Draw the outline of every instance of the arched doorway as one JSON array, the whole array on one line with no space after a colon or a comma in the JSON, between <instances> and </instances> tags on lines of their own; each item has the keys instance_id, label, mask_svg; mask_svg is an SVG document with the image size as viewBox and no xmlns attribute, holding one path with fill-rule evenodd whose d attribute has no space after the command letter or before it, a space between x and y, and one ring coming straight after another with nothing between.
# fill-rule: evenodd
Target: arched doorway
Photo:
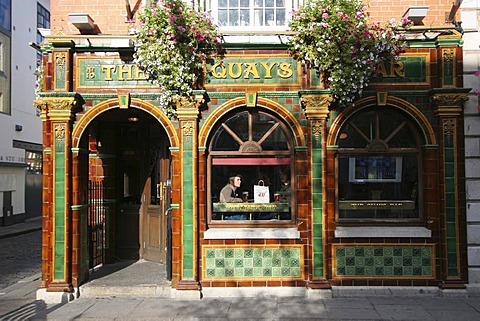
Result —
<instances>
[{"instance_id":1,"label":"arched doorway","mask_svg":"<svg viewBox=\"0 0 480 321\"><path fill-rule=\"evenodd\" d=\"M131 107L127 109L108 106L94 116L79 136L81 146L88 146L88 181L93 182L103 182L103 193L100 200L92 201L103 204L93 215L89 215L88 230L92 233L92 225L103 225L104 231L101 242L97 242L97 247L90 246L89 251L97 250L100 245L104 250L105 263L112 263L118 260L130 260L143 259L156 262L168 263L169 252L168 239L169 235L167 211L170 204L169 190L171 175L170 137L156 115L139 107ZM98 236L89 233L89 241ZM93 204L90 196L89 204ZM90 268L94 267L90 261Z\"/></svg>"}]
</instances>

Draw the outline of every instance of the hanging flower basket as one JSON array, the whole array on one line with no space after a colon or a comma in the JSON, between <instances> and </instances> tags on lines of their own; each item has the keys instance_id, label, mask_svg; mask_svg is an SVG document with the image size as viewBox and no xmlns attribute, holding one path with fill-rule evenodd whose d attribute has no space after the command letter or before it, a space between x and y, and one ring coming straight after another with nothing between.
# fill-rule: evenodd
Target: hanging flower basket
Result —
<instances>
[{"instance_id":1,"label":"hanging flower basket","mask_svg":"<svg viewBox=\"0 0 480 321\"><path fill-rule=\"evenodd\" d=\"M383 25L376 23L372 24L367 21L366 9L361 0L309 0L305 5L294 12L290 25L291 30L297 32L289 39L289 47L292 55L308 67L322 74L337 103L341 106L347 105L360 96L372 77L376 74L378 65L392 59L397 59L404 46L401 36L395 33L396 25L394 19Z\"/></svg>"},{"instance_id":2,"label":"hanging flower basket","mask_svg":"<svg viewBox=\"0 0 480 321\"><path fill-rule=\"evenodd\" d=\"M172 112L174 108L171 99L172 95L191 96L194 89L198 89L198 84L202 84L204 73L204 64L207 59L222 57L224 51L216 27L207 13L198 12L180 0L163 0L145 9L139 16L140 22L139 26L134 30L135 40L134 62L145 72L151 82L162 89L161 104L168 112Z\"/></svg>"}]
</instances>

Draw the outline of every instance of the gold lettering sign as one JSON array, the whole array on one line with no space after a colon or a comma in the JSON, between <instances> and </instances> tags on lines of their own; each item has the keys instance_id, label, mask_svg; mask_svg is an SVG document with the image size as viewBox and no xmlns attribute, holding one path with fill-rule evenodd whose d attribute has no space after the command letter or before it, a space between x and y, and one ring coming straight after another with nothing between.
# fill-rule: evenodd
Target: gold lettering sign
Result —
<instances>
[{"instance_id":1,"label":"gold lettering sign","mask_svg":"<svg viewBox=\"0 0 480 321\"><path fill-rule=\"evenodd\" d=\"M415 205L414 201L385 200L374 201L364 200L359 201L339 201L339 209L346 210L358 210L381 209L405 209L403 210L411 209L415 209Z\"/></svg>"},{"instance_id":2,"label":"gold lettering sign","mask_svg":"<svg viewBox=\"0 0 480 321\"><path fill-rule=\"evenodd\" d=\"M237 79L241 78L246 79L258 79L262 78L267 79L271 79L274 77L278 77L284 79L291 78L293 75L293 68L291 63L287 62L232 62L220 63L211 66L210 71L213 78L218 79Z\"/></svg>"},{"instance_id":3,"label":"gold lettering sign","mask_svg":"<svg viewBox=\"0 0 480 321\"><path fill-rule=\"evenodd\" d=\"M289 203L213 203L213 211L216 212L285 212L289 210Z\"/></svg>"}]
</instances>

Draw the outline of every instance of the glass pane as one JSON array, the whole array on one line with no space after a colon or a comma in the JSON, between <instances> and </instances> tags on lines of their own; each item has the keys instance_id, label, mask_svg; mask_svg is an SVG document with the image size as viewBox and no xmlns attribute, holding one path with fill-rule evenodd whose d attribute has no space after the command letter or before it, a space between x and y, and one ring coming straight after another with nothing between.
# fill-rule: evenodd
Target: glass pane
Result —
<instances>
[{"instance_id":1,"label":"glass pane","mask_svg":"<svg viewBox=\"0 0 480 321\"><path fill-rule=\"evenodd\" d=\"M228 11L226 10L219 10L218 13L218 22L219 26L227 26L228 24L228 14L227 16Z\"/></svg>"},{"instance_id":2,"label":"glass pane","mask_svg":"<svg viewBox=\"0 0 480 321\"><path fill-rule=\"evenodd\" d=\"M339 219L367 219L378 220L401 219L414 219L419 218L418 203L418 160L417 155L389 155L340 157L338 161L339 171L338 170L339 214Z\"/></svg>"},{"instance_id":3,"label":"glass pane","mask_svg":"<svg viewBox=\"0 0 480 321\"><path fill-rule=\"evenodd\" d=\"M218 7L221 8L226 8L227 6L227 2L228 4L227 0L217 0L219 1L218 3Z\"/></svg>"},{"instance_id":4,"label":"glass pane","mask_svg":"<svg viewBox=\"0 0 480 321\"><path fill-rule=\"evenodd\" d=\"M289 150L285 134L284 133L280 126L278 126L267 138L261 145L263 150Z\"/></svg>"},{"instance_id":5,"label":"glass pane","mask_svg":"<svg viewBox=\"0 0 480 321\"><path fill-rule=\"evenodd\" d=\"M240 25L243 26L249 26L250 24L250 19L249 10L240 10Z\"/></svg>"},{"instance_id":6,"label":"glass pane","mask_svg":"<svg viewBox=\"0 0 480 321\"><path fill-rule=\"evenodd\" d=\"M290 165L261 165L263 158L259 158L259 165L212 165L211 183L212 220L216 221L223 220L291 220L291 215L290 206L292 199ZM259 185L264 186L265 193L265 199L259 204L257 201L257 208L253 211L244 211L240 212L228 211L216 211L215 208L218 204L227 202L226 198L235 197L229 203L254 203L255 199L254 195L255 185ZM240 186L229 187L230 182L229 178L240 174L241 178ZM261 204L267 204L263 209ZM274 208L279 211L271 211Z\"/></svg>"},{"instance_id":7,"label":"glass pane","mask_svg":"<svg viewBox=\"0 0 480 321\"><path fill-rule=\"evenodd\" d=\"M254 11L254 25L257 26L262 26L264 25L263 14L263 10L261 9Z\"/></svg>"},{"instance_id":8,"label":"glass pane","mask_svg":"<svg viewBox=\"0 0 480 321\"><path fill-rule=\"evenodd\" d=\"M285 9L280 9L276 10L276 25L281 26L285 25L286 24L285 19Z\"/></svg>"},{"instance_id":9,"label":"glass pane","mask_svg":"<svg viewBox=\"0 0 480 321\"><path fill-rule=\"evenodd\" d=\"M240 143L236 140L235 140L223 127L218 130L216 135L212 143L213 145L212 150L217 151L238 151L240 147Z\"/></svg>"},{"instance_id":10,"label":"glass pane","mask_svg":"<svg viewBox=\"0 0 480 321\"><path fill-rule=\"evenodd\" d=\"M240 0L240 7L245 8L249 8L250 6L250 1L248 0Z\"/></svg>"},{"instance_id":11,"label":"glass pane","mask_svg":"<svg viewBox=\"0 0 480 321\"><path fill-rule=\"evenodd\" d=\"M275 1L277 9L279 7L285 7L285 0L277 0Z\"/></svg>"},{"instance_id":12,"label":"glass pane","mask_svg":"<svg viewBox=\"0 0 480 321\"><path fill-rule=\"evenodd\" d=\"M229 3L229 7L232 8L237 8L239 4L239 0L228 0Z\"/></svg>"},{"instance_id":13,"label":"glass pane","mask_svg":"<svg viewBox=\"0 0 480 321\"><path fill-rule=\"evenodd\" d=\"M255 0L254 3L254 7L258 8L263 7L263 0Z\"/></svg>"},{"instance_id":14,"label":"glass pane","mask_svg":"<svg viewBox=\"0 0 480 321\"><path fill-rule=\"evenodd\" d=\"M274 7L274 0L265 0L265 7Z\"/></svg>"},{"instance_id":15,"label":"glass pane","mask_svg":"<svg viewBox=\"0 0 480 321\"><path fill-rule=\"evenodd\" d=\"M269 10L265 10L265 18L266 24L267 26L271 26L275 25L274 10L272 9L267 9Z\"/></svg>"},{"instance_id":16,"label":"glass pane","mask_svg":"<svg viewBox=\"0 0 480 321\"><path fill-rule=\"evenodd\" d=\"M229 13L229 25L231 26L235 26L239 25L239 15L237 10L230 10Z\"/></svg>"},{"instance_id":17,"label":"glass pane","mask_svg":"<svg viewBox=\"0 0 480 321\"><path fill-rule=\"evenodd\" d=\"M372 141L377 140L381 141L390 148L415 148L419 143L415 135L415 132L405 116L392 110L385 111L373 111L356 114L341 130L337 144L341 148L366 148Z\"/></svg>"}]
</instances>

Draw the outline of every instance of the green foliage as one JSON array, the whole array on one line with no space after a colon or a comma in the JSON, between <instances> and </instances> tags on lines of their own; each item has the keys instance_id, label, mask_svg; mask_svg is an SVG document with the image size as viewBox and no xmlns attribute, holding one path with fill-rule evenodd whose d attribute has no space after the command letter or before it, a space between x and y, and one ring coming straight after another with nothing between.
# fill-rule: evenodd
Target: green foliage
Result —
<instances>
[{"instance_id":1,"label":"green foliage","mask_svg":"<svg viewBox=\"0 0 480 321\"><path fill-rule=\"evenodd\" d=\"M171 109L171 97L172 93L184 96L190 96L195 86L202 79L204 72L203 66L206 59L222 56L223 50L217 28L212 22L211 17L206 13L198 12L180 0L165 0L145 9L140 16L140 24L135 30L136 37L134 58L136 63L147 75L152 83L160 86L163 93L161 105Z\"/></svg>"},{"instance_id":2,"label":"green foliage","mask_svg":"<svg viewBox=\"0 0 480 321\"><path fill-rule=\"evenodd\" d=\"M366 8L360 0L311 0L294 12L289 28L297 32L289 41L289 45L292 55L308 67L324 73L330 90L339 105L345 106L361 95L363 91L377 70L379 64L388 60L396 58L403 48L403 42L400 36L395 33L396 26L393 19L384 25L367 22Z\"/></svg>"}]
</instances>

